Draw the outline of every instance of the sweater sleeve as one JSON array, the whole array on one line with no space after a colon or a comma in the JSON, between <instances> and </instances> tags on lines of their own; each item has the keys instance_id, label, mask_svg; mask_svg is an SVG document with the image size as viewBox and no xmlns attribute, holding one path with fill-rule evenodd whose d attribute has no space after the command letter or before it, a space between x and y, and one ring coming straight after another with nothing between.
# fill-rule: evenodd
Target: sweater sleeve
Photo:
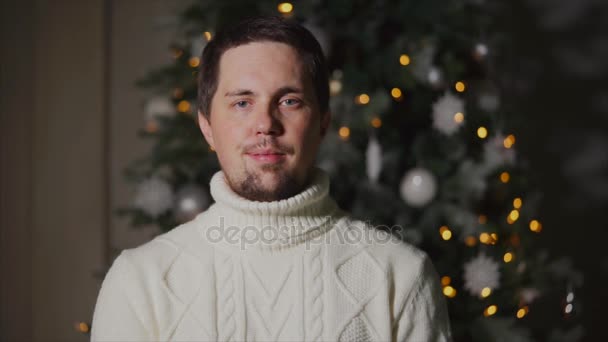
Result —
<instances>
[{"instance_id":1,"label":"sweater sleeve","mask_svg":"<svg viewBox=\"0 0 608 342\"><path fill-rule=\"evenodd\" d=\"M153 340L152 336L148 331L141 317L138 313L132 297L128 295L129 288L133 286L128 277L133 274L132 266L128 259L128 255L123 251L115 260L106 275L101 287L97 300L94 312L91 330L91 341L101 342L110 341L149 341Z\"/></svg>"},{"instance_id":2,"label":"sweater sleeve","mask_svg":"<svg viewBox=\"0 0 608 342\"><path fill-rule=\"evenodd\" d=\"M450 325L445 299L442 293L438 277L434 267L426 256L423 265L412 293L406 297L395 323L393 327L393 341L398 342L416 342L420 341L429 342L447 342L452 341Z\"/></svg>"}]
</instances>

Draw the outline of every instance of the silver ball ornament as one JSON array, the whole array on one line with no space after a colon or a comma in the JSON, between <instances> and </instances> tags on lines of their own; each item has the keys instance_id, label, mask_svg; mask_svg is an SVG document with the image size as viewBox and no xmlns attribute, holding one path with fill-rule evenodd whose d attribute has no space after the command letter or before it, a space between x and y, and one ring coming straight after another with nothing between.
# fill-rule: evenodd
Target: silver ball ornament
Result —
<instances>
[{"instance_id":1,"label":"silver ball ornament","mask_svg":"<svg viewBox=\"0 0 608 342\"><path fill-rule=\"evenodd\" d=\"M200 213L204 211L210 205L210 200L205 190L196 184L188 184L183 187L176 193L173 210L174 215L178 222L182 223L187 222L195 218Z\"/></svg>"},{"instance_id":2,"label":"silver ball ornament","mask_svg":"<svg viewBox=\"0 0 608 342\"><path fill-rule=\"evenodd\" d=\"M437 182L435 176L427 170L423 168L414 168L406 173L402 179L400 186L400 192L403 199L407 204L413 207L422 207L428 204L435 196L437 189Z\"/></svg>"}]
</instances>

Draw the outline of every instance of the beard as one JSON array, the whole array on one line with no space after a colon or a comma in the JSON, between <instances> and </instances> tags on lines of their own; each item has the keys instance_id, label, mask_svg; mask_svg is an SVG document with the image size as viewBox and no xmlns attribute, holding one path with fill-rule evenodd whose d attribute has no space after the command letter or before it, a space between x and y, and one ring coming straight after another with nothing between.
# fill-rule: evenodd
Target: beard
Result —
<instances>
[{"instance_id":1,"label":"beard","mask_svg":"<svg viewBox=\"0 0 608 342\"><path fill-rule=\"evenodd\" d=\"M291 197L301 192L305 184L297 180L295 176L289 174L284 170L282 165L270 164L261 166L261 172L271 172L275 180L274 188L267 188L263 183L260 174L246 170L244 176L239 180L233 180L229 175L225 173L228 182L233 191L242 197L252 201L268 202L277 201Z\"/></svg>"}]
</instances>

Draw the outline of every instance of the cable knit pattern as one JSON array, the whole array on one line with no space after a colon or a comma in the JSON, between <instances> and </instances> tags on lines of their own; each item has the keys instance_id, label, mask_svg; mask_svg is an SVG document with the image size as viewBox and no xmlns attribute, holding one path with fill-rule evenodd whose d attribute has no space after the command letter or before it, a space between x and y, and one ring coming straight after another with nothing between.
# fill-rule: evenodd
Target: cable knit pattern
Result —
<instances>
[{"instance_id":1,"label":"cable knit pattern","mask_svg":"<svg viewBox=\"0 0 608 342\"><path fill-rule=\"evenodd\" d=\"M142 246L124 251L113 263L102 284L95 309L91 334L91 341L409 341L451 341L451 336L445 301L434 269L426 254L410 245L395 239L386 239L387 235L362 222L353 220L339 208L329 195L329 176L320 169L315 169L309 185L300 193L290 198L274 202L255 202L242 198L230 188L222 172L215 173L209 186L215 203L193 220L155 238Z\"/></svg>"}]
</instances>

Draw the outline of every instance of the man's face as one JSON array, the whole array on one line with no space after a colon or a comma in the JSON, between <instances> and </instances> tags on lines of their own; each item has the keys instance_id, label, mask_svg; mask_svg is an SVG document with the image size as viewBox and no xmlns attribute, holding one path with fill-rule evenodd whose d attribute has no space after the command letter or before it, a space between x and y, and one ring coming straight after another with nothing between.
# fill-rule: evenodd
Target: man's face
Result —
<instances>
[{"instance_id":1,"label":"man's face","mask_svg":"<svg viewBox=\"0 0 608 342\"><path fill-rule=\"evenodd\" d=\"M275 201L295 195L307 185L320 142L329 124L329 113L321 115L314 91L311 78L304 72L296 50L286 44L274 42L255 42L228 49L220 59L217 90L212 98L209 122L199 112L199 125L208 143L215 149L221 166L232 189L241 196L256 201Z\"/></svg>"}]
</instances>

